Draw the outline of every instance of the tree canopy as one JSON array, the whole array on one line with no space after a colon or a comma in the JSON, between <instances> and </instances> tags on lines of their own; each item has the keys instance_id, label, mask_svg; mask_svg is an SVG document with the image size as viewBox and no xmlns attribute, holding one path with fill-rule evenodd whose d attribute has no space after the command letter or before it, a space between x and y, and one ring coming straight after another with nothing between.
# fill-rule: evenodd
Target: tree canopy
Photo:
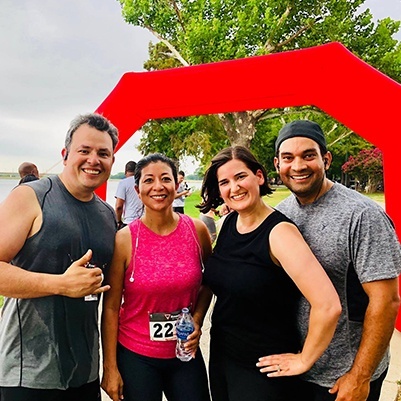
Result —
<instances>
[{"instance_id":1,"label":"tree canopy","mask_svg":"<svg viewBox=\"0 0 401 401\"><path fill-rule=\"evenodd\" d=\"M395 80L401 83L401 43L392 37L400 28L400 22L386 18L375 23L370 10L360 11L365 0L183 0L119 0L124 18L128 23L145 28L154 34L158 42L149 46L149 57L144 66L147 70L154 70L262 55L309 47L335 41L339 41L357 56ZM249 147L261 154L261 150L265 149L271 154L275 137L283 124L295 118L311 117L325 128L329 145L339 149L341 154L350 154L351 146L346 138L354 133L315 108L306 106L294 109L254 110L233 113L149 122L145 127L140 149L146 153L155 150L162 151L177 159L185 155L191 155L204 163L223 146L239 144ZM247 85L246 76L234 78L232 85ZM336 173L341 174L341 162ZM276 79L267 76L260 79Z\"/></svg>"}]
</instances>

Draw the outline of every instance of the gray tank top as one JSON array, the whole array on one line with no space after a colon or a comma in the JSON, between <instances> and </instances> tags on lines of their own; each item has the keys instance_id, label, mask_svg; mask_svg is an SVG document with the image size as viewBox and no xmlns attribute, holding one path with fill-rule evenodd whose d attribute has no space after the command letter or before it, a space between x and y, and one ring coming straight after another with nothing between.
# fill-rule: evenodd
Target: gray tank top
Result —
<instances>
[{"instance_id":1,"label":"gray tank top","mask_svg":"<svg viewBox=\"0 0 401 401\"><path fill-rule=\"evenodd\" d=\"M99 362L98 301L85 301L84 298L75 299L63 296L50 296L34 299L20 299L6 298L0 322L0 386L17 386L46 389L61 389L80 386L98 379ZM90 248L93 252L92 263L105 268L109 266L112 257L116 227L115 215L112 207L96 196L89 202L81 202L71 195L56 175L26 184L34 189L43 214L43 225L36 234L27 239L23 247L11 263L25 270L55 274L62 274L70 265L72 260L77 260Z\"/></svg>"}]
</instances>

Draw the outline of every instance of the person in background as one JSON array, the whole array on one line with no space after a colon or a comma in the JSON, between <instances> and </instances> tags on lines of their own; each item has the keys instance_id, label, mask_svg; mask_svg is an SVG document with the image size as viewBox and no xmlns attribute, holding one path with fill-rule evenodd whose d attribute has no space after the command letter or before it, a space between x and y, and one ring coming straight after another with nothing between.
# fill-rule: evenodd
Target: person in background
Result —
<instances>
[{"instance_id":1,"label":"person in background","mask_svg":"<svg viewBox=\"0 0 401 401\"><path fill-rule=\"evenodd\" d=\"M138 162L135 173L136 189L144 207L144 215L116 233L115 250L111 267L107 280L111 287L104 299L102 318L103 375L102 387L113 401L161 401L163 392L169 401L210 401L206 368L199 345L200 331L206 310L198 307L198 297L202 296L202 265L211 252L210 236L204 223L183 214L173 212L172 204L178 187L177 171L174 162L162 154L155 153L145 157ZM176 340L173 331L174 319L183 307L189 307L195 321L195 330L189 337L186 347L196 357L185 363L175 357Z\"/></svg>"},{"instance_id":2,"label":"person in background","mask_svg":"<svg viewBox=\"0 0 401 401\"><path fill-rule=\"evenodd\" d=\"M225 148L215 156L205 174L201 189L202 203L200 209L204 213L224 203L232 211L226 215L211 256L205 265L204 282L215 294L216 300L212 315L209 372L211 391L213 401L286 401L298 399L301 382L299 375L310 369L328 345L333 335L341 308L338 296L330 280L304 240L296 226L291 220L265 203L262 197L273 192L268 184L266 171L249 150L241 146ZM297 306L302 293L312 306L309 318L309 329L307 339L301 347L297 326Z\"/></svg>"},{"instance_id":3,"label":"person in background","mask_svg":"<svg viewBox=\"0 0 401 401\"><path fill-rule=\"evenodd\" d=\"M218 211L219 218L217 219L215 223L216 225L216 239L219 232L227 214L229 214L231 210L229 208L224 202L219 208Z\"/></svg>"},{"instance_id":4,"label":"person in background","mask_svg":"<svg viewBox=\"0 0 401 401\"><path fill-rule=\"evenodd\" d=\"M285 125L279 133L275 145L276 155L273 161L283 183L293 194L277 205L277 209L284 213L296 223L311 248L333 282L342 302L342 313L333 340L322 356L309 371L304 374L306 392L304 399L315 401L331 400L376 401L380 398L381 387L389 365L389 346L399 305L398 282L401 266L400 245L392 222L380 205L361 194L327 178L326 173L332 162L332 155L327 149L326 139L320 125L308 120L296 120ZM308 302L302 299L299 315L299 323L304 339L307 332Z\"/></svg>"},{"instance_id":5,"label":"person in background","mask_svg":"<svg viewBox=\"0 0 401 401\"><path fill-rule=\"evenodd\" d=\"M203 221L208 229L211 239L212 245L216 239L217 235L216 228L216 223L215 219L216 213L218 213L215 209L211 209L209 212L205 213L200 213L199 219Z\"/></svg>"},{"instance_id":6,"label":"person in background","mask_svg":"<svg viewBox=\"0 0 401 401\"><path fill-rule=\"evenodd\" d=\"M21 182L26 182L33 181L40 178L37 166L34 164L30 162L24 162L18 167L18 171L20 178L19 184L23 183Z\"/></svg>"},{"instance_id":7,"label":"person in background","mask_svg":"<svg viewBox=\"0 0 401 401\"><path fill-rule=\"evenodd\" d=\"M19 184L26 183L24 182L29 182L39 180L39 177L36 176L32 174L29 174L20 179Z\"/></svg>"},{"instance_id":8,"label":"person in background","mask_svg":"<svg viewBox=\"0 0 401 401\"><path fill-rule=\"evenodd\" d=\"M118 185L115 196L116 200L115 209L119 230L128 224L142 215L143 206L134 187L135 187L135 180L134 175L136 164L134 161L128 161L125 166L125 179L121 180Z\"/></svg>"},{"instance_id":9,"label":"person in background","mask_svg":"<svg viewBox=\"0 0 401 401\"><path fill-rule=\"evenodd\" d=\"M185 174L183 171L179 171L178 174L178 186L174 201L173 202L173 211L183 214L184 214L185 197L190 196L191 192L186 183L184 182Z\"/></svg>"},{"instance_id":10,"label":"person in background","mask_svg":"<svg viewBox=\"0 0 401 401\"><path fill-rule=\"evenodd\" d=\"M45 178L16 186L0 206L0 294L5 297L0 324L0 401L51 401L55 400L100 401L99 369L98 295L110 288L102 284L103 268L109 266L112 258L116 225L114 210L93 192L109 178L114 158L114 150L118 141L118 130L107 120L99 114L86 114L73 120L67 134L62 152L64 167L60 175Z\"/></svg>"}]
</instances>

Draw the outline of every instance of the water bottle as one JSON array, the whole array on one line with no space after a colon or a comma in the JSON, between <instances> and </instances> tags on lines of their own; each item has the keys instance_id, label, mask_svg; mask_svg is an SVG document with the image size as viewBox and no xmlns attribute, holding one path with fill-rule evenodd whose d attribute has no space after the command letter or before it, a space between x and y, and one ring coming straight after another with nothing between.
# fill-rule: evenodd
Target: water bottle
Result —
<instances>
[{"instance_id":1,"label":"water bottle","mask_svg":"<svg viewBox=\"0 0 401 401\"><path fill-rule=\"evenodd\" d=\"M179 318L176 322L176 333L177 337L176 350L176 354L177 358L184 362L189 361L192 357L191 352L185 351L184 345L187 340L188 335L190 335L194 330L194 324L192 316L188 308L183 308Z\"/></svg>"}]
</instances>

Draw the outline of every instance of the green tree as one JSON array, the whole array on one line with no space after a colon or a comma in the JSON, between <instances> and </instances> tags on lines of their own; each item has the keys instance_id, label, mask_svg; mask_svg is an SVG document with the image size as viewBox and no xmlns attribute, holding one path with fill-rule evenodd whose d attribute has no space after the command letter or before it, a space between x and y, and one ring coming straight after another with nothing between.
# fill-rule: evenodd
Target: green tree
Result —
<instances>
[{"instance_id":1,"label":"green tree","mask_svg":"<svg viewBox=\"0 0 401 401\"><path fill-rule=\"evenodd\" d=\"M369 10L359 12L364 0L181 0L120 0L123 16L128 23L143 27L153 33L159 42L149 46L150 59L145 63L145 69L154 70L262 55L309 47L338 40L356 55L392 78L401 83L401 44L392 37L400 29L400 22L386 18L375 24ZM184 152L206 161L210 158L214 142L220 148L227 143L250 147L255 138L258 144L268 148L274 140L278 128L298 115L302 117L313 114L315 119L323 121L332 143L339 149L352 132L314 107L304 107L293 109L255 110L216 115L219 122L208 123L208 117L187 123L187 119L164 120L157 123L149 123L140 145L144 151L163 143L166 149L171 149L179 158ZM232 85L246 85L246 77L236 78ZM178 141L174 143L174 128L180 132ZM155 140L161 132L163 139ZM261 121L276 120L270 124ZM199 140L204 147L196 146ZM169 124L169 129L160 127ZM178 123L184 126L178 130ZM217 132L211 131L212 126Z\"/></svg>"},{"instance_id":2,"label":"green tree","mask_svg":"<svg viewBox=\"0 0 401 401\"><path fill-rule=\"evenodd\" d=\"M350 174L360 183L362 188L368 193L372 193L376 191L379 185L383 180L383 163L381 150L377 148L372 148L370 149L363 149L355 156L350 156L347 162L343 164L342 168L345 173Z\"/></svg>"},{"instance_id":3,"label":"green tree","mask_svg":"<svg viewBox=\"0 0 401 401\"><path fill-rule=\"evenodd\" d=\"M138 147L142 153L147 154L155 152L161 152L174 160L178 161L185 156L193 156L200 161L202 165L207 165L212 155L216 154L222 147L230 145L223 129L216 116L195 116L187 118L177 118L162 120L151 120L142 127L144 134Z\"/></svg>"}]
</instances>

